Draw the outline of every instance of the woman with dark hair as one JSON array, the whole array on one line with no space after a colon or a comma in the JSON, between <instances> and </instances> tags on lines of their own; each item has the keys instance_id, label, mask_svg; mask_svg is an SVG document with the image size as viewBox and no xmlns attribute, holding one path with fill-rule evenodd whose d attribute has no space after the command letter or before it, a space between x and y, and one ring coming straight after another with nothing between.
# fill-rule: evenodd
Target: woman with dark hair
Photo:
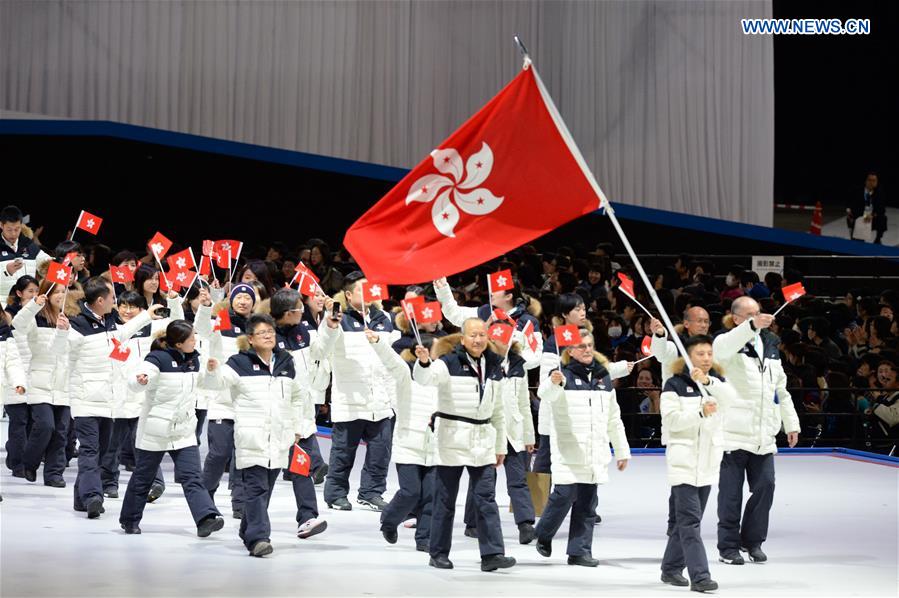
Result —
<instances>
[{"instance_id":1,"label":"woman with dark hair","mask_svg":"<svg viewBox=\"0 0 899 598\"><path fill-rule=\"evenodd\" d=\"M151 487L163 456L168 452L175 466L175 479L180 481L200 537L206 537L224 527L224 521L203 484L201 476L200 459L195 433L194 390L205 372L201 372L199 354L195 351L196 339L192 325L185 320L174 320L168 324L164 336L154 341L151 352L140 365L129 382L132 392L145 394L136 434L135 450L137 466L128 484L119 520L125 534L141 534L139 526Z\"/></svg>"},{"instance_id":2,"label":"woman with dark hair","mask_svg":"<svg viewBox=\"0 0 899 598\"><path fill-rule=\"evenodd\" d=\"M126 249L115 254L111 259L110 264L120 268L126 267L134 274L137 269L139 260L136 254ZM116 293L119 294L126 290L134 290L135 286L134 281L123 283L114 283Z\"/></svg>"},{"instance_id":3,"label":"woman with dark hair","mask_svg":"<svg viewBox=\"0 0 899 598\"><path fill-rule=\"evenodd\" d=\"M243 268L239 271L237 279L240 283L248 284L256 286L257 288L261 287L264 291L259 299L260 301L270 298L273 292L273 285L271 273L266 263L260 260L249 260Z\"/></svg>"},{"instance_id":4,"label":"woman with dark hair","mask_svg":"<svg viewBox=\"0 0 899 598\"><path fill-rule=\"evenodd\" d=\"M333 265L333 257L330 248L325 242L320 239L313 239L309 241L310 250L309 257L309 266L319 279L319 284L329 296L343 289L343 276Z\"/></svg>"},{"instance_id":5,"label":"woman with dark hair","mask_svg":"<svg viewBox=\"0 0 899 598\"><path fill-rule=\"evenodd\" d=\"M38 294L39 281L34 277L29 275L22 275L14 284L10 290L5 311L9 319L13 318L19 311L22 307Z\"/></svg>"},{"instance_id":6,"label":"woman with dark hair","mask_svg":"<svg viewBox=\"0 0 899 598\"><path fill-rule=\"evenodd\" d=\"M147 265L140 265L134 273L134 290L143 296L148 306L156 304L164 304L164 300L162 295L159 291L159 272L157 269Z\"/></svg>"},{"instance_id":7,"label":"woman with dark hair","mask_svg":"<svg viewBox=\"0 0 899 598\"><path fill-rule=\"evenodd\" d=\"M55 257L57 261L62 262L68 257L74 274L73 281L83 285L91 275L87 265L82 245L76 241L66 240L58 244L54 251Z\"/></svg>"},{"instance_id":8,"label":"woman with dark hair","mask_svg":"<svg viewBox=\"0 0 899 598\"><path fill-rule=\"evenodd\" d=\"M13 320L18 341L25 344L29 358L25 365L29 381L27 400L33 422L24 451L23 462L26 480L36 482L37 470L43 460L44 464L43 476L44 485L59 488L66 486L63 476L66 465L65 450L70 421L68 359L64 356L59 356L48 348L58 333L58 321L63 310L63 304L66 288L45 279L40 286L39 293L27 302Z\"/></svg>"}]
</instances>

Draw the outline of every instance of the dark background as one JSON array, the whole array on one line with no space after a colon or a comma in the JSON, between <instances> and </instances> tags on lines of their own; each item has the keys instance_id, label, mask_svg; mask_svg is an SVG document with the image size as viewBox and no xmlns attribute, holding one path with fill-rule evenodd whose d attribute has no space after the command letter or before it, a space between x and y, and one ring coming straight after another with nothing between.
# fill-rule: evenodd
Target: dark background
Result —
<instances>
[{"instance_id":1,"label":"dark background","mask_svg":"<svg viewBox=\"0 0 899 598\"><path fill-rule=\"evenodd\" d=\"M295 246L315 235L337 245L348 226L390 188L394 182L345 175L112 138L0 135L0 163L8 192L3 203L17 203L39 225L46 225L42 239L51 245L72 227L79 209L86 209L105 218L100 241L115 248L137 245L159 229L177 241L198 247L202 238L241 238L251 245L279 238ZM897 178L896 93L891 87L899 70L899 18L896 2L774 1L775 18L871 18L873 31L867 36L775 36L775 202L844 204L847 196L860 191L867 170L877 170L889 202L896 205L890 190ZM731 238L651 225L625 223L628 232L640 232L640 253L763 253L803 252ZM552 234L546 245L580 242L591 245L614 236L604 219L588 216ZM91 240L89 234L79 232L76 239Z\"/></svg>"}]
</instances>

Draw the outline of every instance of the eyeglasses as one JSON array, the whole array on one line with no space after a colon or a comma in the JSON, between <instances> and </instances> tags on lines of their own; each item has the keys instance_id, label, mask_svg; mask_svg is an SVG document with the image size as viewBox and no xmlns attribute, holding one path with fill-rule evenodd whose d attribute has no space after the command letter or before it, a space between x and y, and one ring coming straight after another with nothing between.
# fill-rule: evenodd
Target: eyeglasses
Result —
<instances>
[{"instance_id":1,"label":"eyeglasses","mask_svg":"<svg viewBox=\"0 0 899 598\"><path fill-rule=\"evenodd\" d=\"M252 333L251 336L266 338L274 337L275 335L275 331L271 330L265 330L267 331L263 331Z\"/></svg>"},{"instance_id":2,"label":"eyeglasses","mask_svg":"<svg viewBox=\"0 0 899 598\"><path fill-rule=\"evenodd\" d=\"M593 350L594 348L594 344L590 343L588 344L582 344L573 346L574 349L583 350Z\"/></svg>"},{"instance_id":3,"label":"eyeglasses","mask_svg":"<svg viewBox=\"0 0 899 598\"><path fill-rule=\"evenodd\" d=\"M287 309L288 313L294 313L298 312L302 313L304 310L303 308L297 308L288 310Z\"/></svg>"}]
</instances>

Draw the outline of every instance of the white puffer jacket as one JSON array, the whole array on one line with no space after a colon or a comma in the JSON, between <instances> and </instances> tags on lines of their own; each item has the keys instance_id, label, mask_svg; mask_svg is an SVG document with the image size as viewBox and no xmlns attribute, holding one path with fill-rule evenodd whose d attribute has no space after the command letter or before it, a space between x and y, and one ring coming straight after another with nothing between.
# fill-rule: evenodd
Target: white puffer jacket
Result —
<instances>
[{"instance_id":1,"label":"white puffer jacket","mask_svg":"<svg viewBox=\"0 0 899 598\"><path fill-rule=\"evenodd\" d=\"M123 388L116 381L121 379L122 363L109 357L114 348L113 339L123 344L142 328L152 322L149 312L141 313L122 326L116 326L114 313L107 315L103 323L99 322L84 306L81 314L70 319L70 329L66 335L64 331L58 331L52 348L58 356L69 356L69 383L72 417L97 417L112 418L113 406L123 399L119 398Z\"/></svg>"},{"instance_id":2,"label":"white puffer jacket","mask_svg":"<svg viewBox=\"0 0 899 598\"><path fill-rule=\"evenodd\" d=\"M120 391L116 393L117 401L113 406L113 419L132 419L140 416L144 401L144 387L130 384L136 369L141 366L145 358L150 354L152 344L155 338L164 332L170 322L176 320L185 318L180 297L167 299L167 307L170 311L170 317L152 321L124 343L125 347L130 350L128 357L118 372L120 378L114 383L121 386Z\"/></svg>"},{"instance_id":3,"label":"white puffer jacket","mask_svg":"<svg viewBox=\"0 0 899 598\"><path fill-rule=\"evenodd\" d=\"M202 317L199 310L194 324L197 337L203 342L203 346L209 353L203 356L207 359L213 357L221 364L225 363L229 358L239 353L238 340L246 334L246 318L229 310L229 316L232 324L231 329L213 331L212 311L216 308L210 308L207 312L204 308ZM207 405L207 419L212 420L234 420L233 401L230 390L224 390L206 395Z\"/></svg>"},{"instance_id":4,"label":"white puffer jacket","mask_svg":"<svg viewBox=\"0 0 899 598\"><path fill-rule=\"evenodd\" d=\"M790 394L786 388L786 376L781 363L777 337L766 330L762 335L764 351L763 359L759 359L753 343L756 334L748 320L731 330L715 337L713 345L713 356L722 365L729 381L736 391L737 396L732 406L727 409L724 420L724 447L726 451L742 449L757 454L777 453L775 438L783 426L787 433L800 431L800 424Z\"/></svg>"},{"instance_id":5,"label":"white puffer jacket","mask_svg":"<svg viewBox=\"0 0 899 598\"><path fill-rule=\"evenodd\" d=\"M482 360L486 363L485 382L482 397L478 378L463 349L458 346L454 351L435 360L425 368L416 360L413 371L413 379L423 385L437 388L437 414L434 419L433 464L445 466L481 466L495 464L497 455L507 453L507 446L502 388L503 371L501 365L501 357L488 350L483 353ZM466 418L478 422L461 421L440 416L440 414Z\"/></svg>"},{"instance_id":6,"label":"white puffer jacket","mask_svg":"<svg viewBox=\"0 0 899 598\"><path fill-rule=\"evenodd\" d=\"M560 358L556 351L555 338L551 337L547 342L541 355L539 377L541 383L550 375L552 371L560 368ZM542 435L550 435L552 427L552 410L549 405L541 400L538 409L538 433ZM597 353L597 358L601 360L602 364L607 370L612 380L629 376L627 361L608 362L601 354Z\"/></svg>"},{"instance_id":7,"label":"white puffer jacket","mask_svg":"<svg viewBox=\"0 0 899 598\"><path fill-rule=\"evenodd\" d=\"M504 415L507 440L516 452L524 451L526 445L535 445L535 439L533 417L530 406L530 395L528 389L528 381L525 360L515 352L510 352L508 362L505 366L505 376L501 382L501 392L504 408Z\"/></svg>"},{"instance_id":8,"label":"white puffer jacket","mask_svg":"<svg viewBox=\"0 0 899 598\"><path fill-rule=\"evenodd\" d=\"M198 353L184 354L174 349L153 351L132 370L132 378L127 382L131 392L144 398L138 420L135 445L139 449L149 451L164 451L181 449L197 444L195 432L197 422L194 407L194 393L200 377L207 375L200 371L200 361ZM137 381L137 375L147 375L148 381L146 385L140 385Z\"/></svg>"},{"instance_id":9,"label":"white puffer jacket","mask_svg":"<svg viewBox=\"0 0 899 598\"><path fill-rule=\"evenodd\" d=\"M331 408L331 418L333 422L344 422L356 420L377 421L393 417L392 396L393 379L386 370L366 338L360 313L348 309L339 326L332 330L324 320L319 328L319 334L310 354L314 361L329 360L332 369ZM383 342L388 342L390 337L389 318L386 323L382 321L387 315L377 311L379 320L371 324Z\"/></svg>"},{"instance_id":10,"label":"white puffer jacket","mask_svg":"<svg viewBox=\"0 0 899 598\"><path fill-rule=\"evenodd\" d=\"M551 472L554 484L601 484L608 481L608 467L613 457L609 447L610 441L615 453L615 461L630 459L630 451L611 379L607 371L595 360L590 368L574 361L561 369L565 378L564 387L553 383L549 377L541 382L537 395L552 408L552 428L550 432L551 454Z\"/></svg>"},{"instance_id":11,"label":"white puffer jacket","mask_svg":"<svg viewBox=\"0 0 899 598\"><path fill-rule=\"evenodd\" d=\"M435 283L434 287L436 296L441 305L441 310L446 320L456 326L461 328L465 320L470 318L489 319L491 314L488 305L481 308L459 306L452 293L452 289L447 285L439 288ZM525 362L526 369L530 370L539 366L543 348L543 338L541 333L535 329L535 337L537 345L535 350L531 350L524 337L523 329L527 321L523 320L518 322L510 343L517 343L521 349L520 353ZM533 321L538 322L534 317L525 312L519 316L509 315L513 317L521 317L525 315ZM482 317L486 313L486 317Z\"/></svg>"},{"instance_id":12,"label":"white puffer jacket","mask_svg":"<svg viewBox=\"0 0 899 598\"><path fill-rule=\"evenodd\" d=\"M326 391L331 382L331 367L328 359L317 360L317 373L316 371L314 386L310 386L310 394L312 397L313 403L317 406L325 404L326 400ZM318 328L314 326L311 322L305 320L300 324L304 326L309 336L309 340L310 346L315 343L318 338ZM307 359L312 360L311 350Z\"/></svg>"},{"instance_id":13,"label":"white puffer jacket","mask_svg":"<svg viewBox=\"0 0 899 598\"><path fill-rule=\"evenodd\" d=\"M699 487L718 483L720 464L723 454L723 419L727 408L736 400L736 392L731 385L713 373L709 375L710 383L705 386L711 399L704 399L696 383L686 373L669 378L661 395L660 405L663 431L667 434L666 459L668 483L672 486L684 484ZM718 409L716 413L706 417L702 415L702 405L705 400L717 403ZM682 359L672 363L683 363Z\"/></svg>"},{"instance_id":14,"label":"white puffer jacket","mask_svg":"<svg viewBox=\"0 0 899 598\"><path fill-rule=\"evenodd\" d=\"M382 339L372 345L376 354L394 380L397 400L396 409L396 420L393 433L392 459L395 463L428 466L432 465L432 450L433 434L429 426L431 416L437 409L437 388L430 386L424 386L413 380L410 365L394 351L386 340Z\"/></svg>"},{"instance_id":15,"label":"white puffer jacket","mask_svg":"<svg viewBox=\"0 0 899 598\"><path fill-rule=\"evenodd\" d=\"M330 371L312 358L311 350L312 336L302 323L291 327L276 327L278 349L288 351L293 358L298 380L308 392L310 400L304 402L303 406L304 412L297 415L299 421L303 422L304 428L299 432L304 439L310 437L317 433L316 418L317 408L316 397L323 396L330 382Z\"/></svg>"},{"instance_id":16,"label":"white puffer jacket","mask_svg":"<svg viewBox=\"0 0 899 598\"><path fill-rule=\"evenodd\" d=\"M46 263L50 261L52 257L40 249L38 245L30 238L22 233L17 242L16 252L4 239L0 238L0 297L7 298L12 288L20 277L28 275L38 278L37 271ZM23 261L23 267L12 274L7 270L9 263L20 257Z\"/></svg>"},{"instance_id":17,"label":"white puffer jacket","mask_svg":"<svg viewBox=\"0 0 899 598\"><path fill-rule=\"evenodd\" d=\"M10 346L15 345L14 352L30 384L30 377L28 374L30 371L31 351L28 339L26 335L21 333L17 330L13 330L11 339L8 339ZM17 404L28 403L28 392L21 396L17 393L15 387L3 384L0 388L0 396L5 404ZM13 321L12 327L15 329L15 325ZM49 347L49 343L45 347Z\"/></svg>"},{"instance_id":18,"label":"white puffer jacket","mask_svg":"<svg viewBox=\"0 0 899 598\"><path fill-rule=\"evenodd\" d=\"M30 389L28 387L28 378L19 358L17 344L14 336L9 327L3 326L4 330L0 335L0 388L11 391L4 394L4 404L22 404L26 402L27 393ZM20 395L15 392L16 387L22 387L26 389L26 394Z\"/></svg>"},{"instance_id":19,"label":"white puffer jacket","mask_svg":"<svg viewBox=\"0 0 899 598\"><path fill-rule=\"evenodd\" d=\"M298 415L309 411L303 403L312 402L307 390L297 378L293 360L288 352L280 350L274 351L271 367L263 362L254 351L248 350L232 356L224 366L220 365L211 373L200 379L200 385L211 390L230 390L230 395L233 399L234 427L234 442L236 454L236 467L241 470L257 465L269 469L287 468L289 464L289 450L295 441L295 435L308 428L308 422L298 421Z\"/></svg>"},{"instance_id":20,"label":"white puffer jacket","mask_svg":"<svg viewBox=\"0 0 899 598\"><path fill-rule=\"evenodd\" d=\"M29 384L27 398L28 404L37 404L44 403L53 405L66 406L70 404L69 393L68 360L51 351L50 347L57 335L56 323L51 323L37 317L42 307L32 299L13 317L13 324L16 330L15 335L26 341L29 355L34 355L29 364L28 374Z\"/></svg>"}]
</instances>

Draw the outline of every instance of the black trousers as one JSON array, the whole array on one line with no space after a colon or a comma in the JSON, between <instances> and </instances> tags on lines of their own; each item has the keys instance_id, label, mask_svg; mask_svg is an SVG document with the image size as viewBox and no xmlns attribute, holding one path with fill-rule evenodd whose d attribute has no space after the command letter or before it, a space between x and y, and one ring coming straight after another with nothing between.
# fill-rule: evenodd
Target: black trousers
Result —
<instances>
[{"instance_id":1,"label":"black trousers","mask_svg":"<svg viewBox=\"0 0 899 598\"><path fill-rule=\"evenodd\" d=\"M111 489L117 490L119 485L120 466L123 454L130 453L136 467L138 457L135 449L136 431L139 418L130 418L124 419L120 418L114 420L108 450L101 462L101 480L104 491ZM154 483L165 487L165 482L160 465L154 475Z\"/></svg>"},{"instance_id":2,"label":"black trousers","mask_svg":"<svg viewBox=\"0 0 899 598\"><path fill-rule=\"evenodd\" d=\"M102 417L74 417L75 427L79 446L78 471L74 487L74 505L80 510L89 498L98 496L102 501L101 463L108 451L113 425L113 419Z\"/></svg>"},{"instance_id":3,"label":"black trousers","mask_svg":"<svg viewBox=\"0 0 899 598\"><path fill-rule=\"evenodd\" d=\"M430 553L432 557L449 555L452 543L452 531L460 479L464 468L468 470L470 482L474 487L475 505L477 509L477 521L479 550L482 558L493 555L504 554L504 545L498 507L495 501L495 467L491 465L479 466L436 466L433 512L431 524Z\"/></svg>"},{"instance_id":4,"label":"black trousers","mask_svg":"<svg viewBox=\"0 0 899 598\"><path fill-rule=\"evenodd\" d=\"M230 463L229 479L231 483L231 495L232 509L236 511L242 511L244 502L243 495L242 477L236 468L236 460L234 452L234 440L233 435L234 421L227 419L222 420L209 420L207 429L208 452L205 461L203 471L203 482L210 494L214 496L225 470Z\"/></svg>"},{"instance_id":5,"label":"black trousers","mask_svg":"<svg viewBox=\"0 0 899 598\"><path fill-rule=\"evenodd\" d=\"M301 525L307 521L318 517L319 513L317 505L317 500L314 483L311 474L315 467L315 459L313 455L313 446L317 448L317 441L315 435L300 440L299 445L310 457L310 475L306 476L290 473L289 478L292 484L297 507L297 513L296 517L297 523ZM295 453L295 447L290 448L290 462L294 463ZM319 452L319 461L321 456Z\"/></svg>"},{"instance_id":6,"label":"black trousers","mask_svg":"<svg viewBox=\"0 0 899 598\"><path fill-rule=\"evenodd\" d=\"M529 489L526 480L526 468L529 455L526 451L518 452L508 443L506 456L504 463L507 491L511 501L515 523L519 525L526 523L534 524L535 520L535 512ZM473 485L469 484L465 507L464 520L467 528L477 528L477 513L473 493Z\"/></svg>"},{"instance_id":7,"label":"black trousers","mask_svg":"<svg viewBox=\"0 0 899 598\"><path fill-rule=\"evenodd\" d=\"M244 514L241 520L239 535L245 546L249 551L260 540L270 541L271 528L268 509L272 494L280 469L269 469L259 466L254 466L238 470L245 493Z\"/></svg>"},{"instance_id":8,"label":"black trousers","mask_svg":"<svg viewBox=\"0 0 899 598\"><path fill-rule=\"evenodd\" d=\"M43 459L44 463L43 478L45 482L62 480L66 464L65 448L70 418L70 407L61 405L52 405L47 403L29 405L33 421L31 432L28 436L22 460L24 468L37 471Z\"/></svg>"},{"instance_id":9,"label":"black trousers","mask_svg":"<svg viewBox=\"0 0 899 598\"><path fill-rule=\"evenodd\" d=\"M367 450L357 498L364 500L380 497L386 490L386 482L392 447L392 422L389 417L378 421L356 420L345 422L337 422L333 423L328 475L325 482L324 495L325 501L330 504L339 498L346 498L349 492L349 476L354 463L358 445L363 440L367 442Z\"/></svg>"},{"instance_id":10,"label":"black trousers","mask_svg":"<svg viewBox=\"0 0 899 598\"><path fill-rule=\"evenodd\" d=\"M396 464L399 485L399 489L382 513L380 521L382 530L394 530L407 518L410 513L415 513L417 520L415 535L416 544L425 546L429 544L433 511L435 468L412 464Z\"/></svg>"},{"instance_id":11,"label":"black trousers","mask_svg":"<svg viewBox=\"0 0 899 598\"><path fill-rule=\"evenodd\" d=\"M220 515L213 502L211 497L202 482L199 451L197 445L180 449L165 451L147 451L135 448L136 468L128 483L119 519L121 523L136 525L141 521L148 495L163 456L168 453L174 462L175 476L180 482L195 524L199 524L201 520L211 515Z\"/></svg>"},{"instance_id":12,"label":"black trousers","mask_svg":"<svg viewBox=\"0 0 899 598\"><path fill-rule=\"evenodd\" d=\"M775 481L774 454L759 455L743 450L737 450L724 453L720 469L718 496L718 549L720 553L738 550L742 547L751 548L759 547L766 540L769 522L769 515L773 500ZM751 495L743 511L741 520L742 495L744 479L748 480Z\"/></svg>"},{"instance_id":13,"label":"black trousers","mask_svg":"<svg viewBox=\"0 0 899 598\"><path fill-rule=\"evenodd\" d=\"M6 459L6 465L13 473L22 473L24 469L23 459L28 436L27 431L29 420L29 405L22 403L3 406L8 416L8 438L5 446L7 454Z\"/></svg>"},{"instance_id":14,"label":"black trousers","mask_svg":"<svg viewBox=\"0 0 899 598\"><path fill-rule=\"evenodd\" d=\"M555 484L546 506L535 529L538 540L550 542L560 528L570 509L569 536L567 554L571 556L590 556L592 552L593 529L595 522L595 509L598 501L597 484Z\"/></svg>"},{"instance_id":15,"label":"black trousers","mask_svg":"<svg viewBox=\"0 0 899 598\"><path fill-rule=\"evenodd\" d=\"M707 503L711 488L707 486L698 487L685 484L672 486L669 501L669 510L667 534L668 540L661 567L664 574L680 574L686 565L690 579L694 584L710 578L707 556L700 533L700 523Z\"/></svg>"}]
</instances>

